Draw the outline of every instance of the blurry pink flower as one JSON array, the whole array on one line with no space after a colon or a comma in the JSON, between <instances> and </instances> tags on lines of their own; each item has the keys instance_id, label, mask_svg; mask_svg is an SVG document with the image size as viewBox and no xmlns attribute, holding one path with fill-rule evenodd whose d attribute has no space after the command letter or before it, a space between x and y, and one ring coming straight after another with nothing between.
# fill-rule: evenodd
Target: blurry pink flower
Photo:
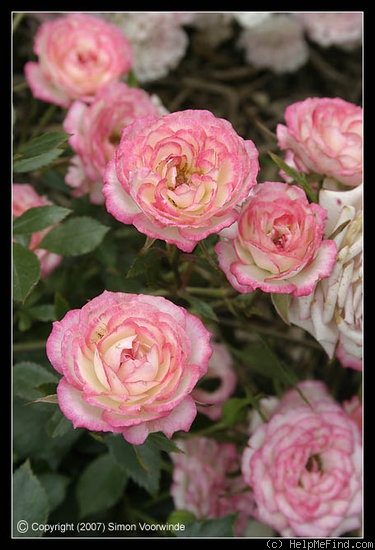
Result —
<instances>
[{"instance_id":1,"label":"blurry pink flower","mask_svg":"<svg viewBox=\"0 0 375 550\"><path fill-rule=\"evenodd\" d=\"M363 258L363 234L362 230L363 214L363 184L347 191L321 190L319 196L320 205L327 211L328 215L325 232L326 237L336 233L333 239L336 244L338 252L334 267L329 277L318 282L314 291L309 296L292 299L288 306L288 317L290 322L309 332L322 346L331 360L336 355L344 367L350 367L357 370L362 370L362 353L363 335L362 326L363 276L362 272Z\"/></svg>"},{"instance_id":2,"label":"blurry pink flower","mask_svg":"<svg viewBox=\"0 0 375 550\"><path fill-rule=\"evenodd\" d=\"M350 399L344 401L343 406L344 410L348 415L358 426L362 435L363 423L363 405L362 400L357 396L359 395L355 395Z\"/></svg>"},{"instance_id":3,"label":"blurry pink flower","mask_svg":"<svg viewBox=\"0 0 375 550\"><path fill-rule=\"evenodd\" d=\"M119 12L106 15L106 19L117 25L124 33L130 42L134 56L133 69L135 76L140 83L149 82L165 76L173 69L177 67L187 51L189 39L183 25L190 23L195 13L183 12L139 12Z\"/></svg>"},{"instance_id":4,"label":"blurry pink flower","mask_svg":"<svg viewBox=\"0 0 375 550\"><path fill-rule=\"evenodd\" d=\"M235 372L232 367L233 365L233 359L228 349L224 344L217 342L212 342L213 353L209 362L207 374L201 380L203 387L198 386L193 390L192 395L193 399L197 401L197 410L214 420L220 419L223 405L233 393L237 382L237 377ZM204 384L211 380L219 380L219 385L211 391L204 389ZM199 405L201 403L204 405Z\"/></svg>"},{"instance_id":5,"label":"blurry pink flower","mask_svg":"<svg viewBox=\"0 0 375 550\"><path fill-rule=\"evenodd\" d=\"M247 293L259 288L265 292L289 294L301 296L311 293L319 280L330 275L334 265L336 256L336 244L332 241L323 239L326 216L326 211L320 206L314 203L309 203L303 190L298 187L279 182L265 182L258 185L252 190L248 199L242 205L238 222L221 234L225 239L216 244L215 248L220 266L231 284L238 292Z\"/></svg>"},{"instance_id":6,"label":"blurry pink flower","mask_svg":"<svg viewBox=\"0 0 375 550\"><path fill-rule=\"evenodd\" d=\"M54 19L43 22L36 33L34 44L34 52L38 58L37 62L31 61L25 64L25 76L33 94L36 98L64 107L68 107L74 99L90 102L101 87L109 82L117 81L129 72L133 63L133 53L129 42L122 30L98 17L92 15L77 13L71 13Z\"/></svg>"},{"instance_id":7,"label":"blurry pink flower","mask_svg":"<svg viewBox=\"0 0 375 550\"><path fill-rule=\"evenodd\" d=\"M285 115L286 125L278 124L277 129L278 146L283 150L287 150L286 163L294 166L301 172L307 173L311 172L330 177L347 186L353 187L362 183L362 108L340 98L324 98L314 97L290 105L286 108Z\"/></svg>"},{"instance_id":8,"label":"blurry pink flower","mask_svg":"<svg viewBox=\"0 0 375 550\"><path fill-rule=\"evenodd\" d=\"M244 50L244 54L247 62L261 69L268 69L276 73L294 72L304 65L307 61L309 52L302 26L298 20L283 14L273 14L256 25L242 30L237 43L238 47Z\"/></svg>"},{"instance_id":9,"label":"blurry pink flower","mask_svg":"<svg viewBox=\"0 0 375 550\"><path fill-rule=\"evenodd\" d=\"M72 196L81 196L88 193L93 204L104 204L104 197L102 191L105 168L120 141L122 129L139 117L149 115L161 116L167 112L158 98L139 88L131 88L122 82L113 82L100 89L90 105L80 101L75 101L71 106L63 123L64 130L68 133L72 134L69 140L70 145L77 154L73 157L65 179L67 184L73 188Z\"/></svg>"},{"instance_id":10,"label":"blurry pink flower","mask_svg":"<svg viewBox=\"0 0 375 550\"><path fill-rule=\"evenodd\" d=\"M167 114L161 117L151 116L137 120L123 130L120 143L105 172L103 192L106 200L106 209L120 222L134 225L139 231L153 238L160 239L177 246L185 252L191 252L199 241L233 223L238 217L237 205L247 197L251 188L255 185L259 169L258 152L252 141L242 139L227 120L215 117L209 110L186 110Z\"/></svg>"},{"instance_id":11,"label":"blurry pink flower","mask_svg":"<svg viewBox=\"0 0 375 550\"><path fill-rule=\"evenodd\" d=\"M251 518L254 505L253 495L246 485L240 473L240 457L233 443L219 442L209 438L196 436L190 438L175 440L177 446L183 453L170 453L174 465L170 492L176 509L190 510L198 519L206 519L219 518L229 514L238 512L238 516L235 526L235 536L243 536L247 525L248 519Z\"/></svg>"},{"instance_id":12,"label":"blurry pink flower","mask_svg":"<svg viewBox=\"0 0 375 550\"><path fill-rule=\"evenodd\" d=\"M208 362L212 352L210 341L211 335L198 318L192 315L184 309L161 297L104 291L81 308L69 311L62 320L53 323L53 328L46 345L47 355L52 365L62 376L57 389L58 402L64 415L71 420L75 428L81 427L96 431L121 433L128 442L141 445L151 432L161 431L169 438L178 430L188 431L197 413L196 406L190 394L199 379L207 372Z\"/></svg>"},{"instance_id":13,"label":"blurry pink flower","mask_svg":"<svg viewBox=\"0 0 375 550\"><path fill-rule=\"evenodd\" d=\"M283 399L269 421L259 426L251 435L242 456L242 470L244 478L253 491L256 505L254 516L259 520L273 527L280 535L288 537L336 537L361 527L362 497L362 452L361 435L357 425L350 419L342 407L331 398L325 389L319 401L318 392L321 382L315 390L314 382L310 381L299 388L291 390L285 396L286 406ZM300 397L297 389L308 392L309 405Z\"/></svg>"},{"instance_id":14,"label":"blurry pink flower","mask_svg":"<svg viewBox=\"0 0 375 550\"><path fill-rule=\"evenodd\" d=\"M303 24L308 37L314 42L324 47L336 46L348 50L360 45L362 41L362 34L363 16L362 12L356 12L303 12L292 14Z\"/></svg>"},{"instance_id":15,"label":"blurry pink flower","mask_svg":"<svg viewBox=\"0 0 375 550\"><path fill-rule=\"evenodd\" d=\"M22 184L14 183L12 187L12 214L15 219L31 208L42 206L52 205L52 202L45 197L38 194L32 185L28 184ZM38 248L39 244L46 234L51 230L53 225L38 232L32 234L30 240L28 248L34 252L38 258L40 263L41 275L43 279L49 275L61 262L63 257L42 248Z\"/></svg>"}]
</instances>

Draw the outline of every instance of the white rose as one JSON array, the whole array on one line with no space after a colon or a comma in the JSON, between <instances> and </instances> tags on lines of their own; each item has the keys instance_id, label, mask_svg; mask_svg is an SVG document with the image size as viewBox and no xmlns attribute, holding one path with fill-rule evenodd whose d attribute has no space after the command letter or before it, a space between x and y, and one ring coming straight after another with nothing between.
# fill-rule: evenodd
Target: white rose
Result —
<instances>
[{"instance_id":1,"label":"white rose","mask_svg":"<svg viewBox=\"0 0 375 550\"><path fill-rule=\"evenodd\" d=\"M291 299L288 308L288 317L290 322L308 331L323 347L330 359L336 356L344 367L350 367L356 370L362 370L362 301L363 297L362 268L363 248L362 244L363 190L363 183L349 191L338 191L323 189L319 194L319 204L328 211L328 216L325 229L326 237L332 239L336 242L338 250L336 263L330 276L318 282L313 293L307 296Z\"/></svg>"}]
</instances>

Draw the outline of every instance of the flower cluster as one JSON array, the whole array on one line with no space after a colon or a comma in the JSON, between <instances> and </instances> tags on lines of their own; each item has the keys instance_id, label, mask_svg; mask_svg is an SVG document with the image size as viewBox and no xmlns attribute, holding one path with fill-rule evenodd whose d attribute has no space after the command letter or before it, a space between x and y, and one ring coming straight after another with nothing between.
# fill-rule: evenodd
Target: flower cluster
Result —
<instances>
[{"instance_id":1,"label":"flower cluster","mask_svg":"<svg viewBox=\"0 0 375 550\"><path fill-rule=\"evenodd\" d=\"M167 452L174 513L189 513L197 520L218 520L234 514L233 534L238 537L252 536L250 525L263 525L281 537L334 537L362 531L362 300L363 230L362 107L339 97L309 97L289 104L274 129L276 178L260 178L263 156L255 140L242 137L232 123L207 108L166 109L159 96L138 85L172 72L187 51L189 37L184 27L215 30L215 24L240 28L238 47L244 49L247 63L279 73L297 71L308 59L306 36L324 46L336 44L349 49L360 40L361 14L337 14L337 25L329 32L330 14L277 14L273 12L240 12L213 18L196 12L136 13L109 14L59 13L41 21L33 42L37 61L26 62L23 75L34 99L59 108L61 130L19 149L18 168L42 183L47 180L59 204L39 194L31 183L13 183L13 217L19 224L14 240L40 261L42 290L52 288L55 302L37 318L49 322L45 345L49 373L42 375L34 363L22 362L20 367L40 374L34 392L53 382L57 390L39 399L56 403L75 433L85 430L110 451L97 459L111 462L125 485L129 478L155 494L153 482L147 477L158 445ZM302 363L295 371L276 354L259 344L252 319L262 318L261 308L286 331L296 329L317 354L318 368ZM79 274L80 301L73 306L60 294L59 269L75 270L63 257L95 252L88 274L102 268L100 285L90 287L87 273ZM17 268L18 294L23 308L39 281L28 279L26 262ZM352 374L358 385L339 391L329 384L323 372L333 362L341 376ZM65 132L66 145L59 175L37 172L60 157ZM67 203L73 209L78 204L77 217L62 221ZM85 479L79 484L78 501L86 490ZM48 214L32 208L50 205ZM270 383L257 382L270 372ZM133 280L138 276L147 278L143 285ZM33 218L47 216L35 225ZM60 426L49 427L55 435Z\"/></svg>"}]
</instances>

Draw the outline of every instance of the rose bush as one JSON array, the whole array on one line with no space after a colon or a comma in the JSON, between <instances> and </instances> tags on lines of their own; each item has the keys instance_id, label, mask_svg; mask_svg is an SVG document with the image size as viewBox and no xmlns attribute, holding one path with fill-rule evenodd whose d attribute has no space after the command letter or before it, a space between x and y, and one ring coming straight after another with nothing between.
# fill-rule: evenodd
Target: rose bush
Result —
<instances>
[{"instance_id":1,"label":"rose bush","mask_svg":"<svg viewBox=\"0 0 375 550\"><path fill-rule=\"evenodd\" d=\"M318 282L314 291L304 297L293 298L288 305L287 314L289 321L312 334L323 347L331 360L336 355L344 367L350 367L357 370L362 370L363 326L363 235L362 231L363 217L363 184L347 191L336 191L324 189L320 191L319 198L320 203L328 214L325 232L327 236L333 235L337 247L338 253L332 272L329 277Z\"/></svg>"},{"instance_id":2,"label":"rose bush","mask_svg":"<svg viewBox=\"0 0 375 550\"><path fill-rule=\"evenodd\" d=\"M231 284L238 292L247 293L259 288L266 292L290 294L301 296L311 293L318 280L329 276L333 268L336 257L336 244L331 240L323 239L326 215L326 211L319 205L309 203L303 190L297 187L279 182L264 182L253 189L248 199L242 206L238 221L226 232L222 232L223 240L215 245L215 249L220 266Z\"/></svg>"},{"instance_id":3,"label":"rose bush","mask_svg":"<svg viewBox=\"0 0 375 550\"><path fill-rule=\"evenodd\" d=\"M210 333L198 318L162 297L105 291L81 308L69 311L61 321L55 321L46 345L47 355L52 365L62 376L57 389L58 401L62 411L72 422L75 427L83 427L96 431L122 433L126 440L135 444L143 443L149 433L159 431L170 437L178 430L188 431L196 415L196 406L190 394L199 379L206 373L212 350L210 344Z\"/></svg>"},{"instance_id":4,"label":"rose bush","mask_svg":"<svg viewBox=\"0 0 375 550\"><path fill-rule=\"evenodd\" d=\"M158 238L175 245L185 252L192 252L198 241L231 225L238 217L237 205L243 201L256 183L256 178L259 170L258 153L253 141L240 138L228 121L216 117L208 110L186 110L167 114L159 118L154 116L138 119L123 130L120 143L106 169L103 190L107 211L124 224L132 224L141 232L152 238Z\"/></svg>"},{"instance_id":5,"label":"rose bush","mask_svg":"<svg viewBox=\"0 0 375 550\"><path fill-rule=\"evenodd\" d=\"M12 188L12 214L13 218L17 218L30 209L34 207L52 205L52 203L46 196L40 196L32 185L28 184L23 184L13 183ZM39 245L46 234L51 230L53 226L51 226L39 231L32 233L27 247L36 254L40 263L41 276L44 280L61 263L63 256L49 251L45 249L39 248Z\"/></svg>"},{"instance_id":6,"label":"rose bush","mask_svg":"<svg viewBox=\"0 0 375 550\"><path fill-rule=\"evenodd\" d=\"M319 398L319 392L322 386L321 382L308 381L287 392L275 409L269 421L258 426L250 436L247 446L242 455L242 472L245 480L253 490L256 507L254 514L256 518L274 527L283 537L308 537L312 536L335 537L360 526L362 494L361 486L362 468L362 450L361 435L358 426L332 398L324 387ZM307 402L301 397L299 392L306 398Z\"/></svg>"},{"instance_id":7,"label":"rose bush","mask_svg":"<svg viewBox=\"0 0 375 550\"><path fill-rule=\"evenodd\" d=\"M20 191L14 213L13 270L12 460L12 538L184 538L359 537L364 535L362 491L363 430L362 311L362 169L361 50L356 48L360 18L322 14L321 34L309 31L307 13L248 12L93 13L89 23L84 14L15 12L12 17L14 38L13 168ZM64 257L56 269L44 274L36 254L42 245L44 253ZM131 42L133 62L129 72L117 72L125 53L122 35ZM251 53L239 39L243 31L266 46L267 58L253 45ZM288 144L281 154L276 128L283 123L286 106L291 106L285 125ZM90 39L87 25L113 24ZM108 79L94 73L108 53ZM49 203L29 201L28 187ZM295 151L289 119L297 123ZM297 115L300 103L306 108L301 119ZM55 80L64 67L66 79ZM156 109L160 99L166 113ZM91 93L82 88L94 83ZM34 235L45 231L38 243Z\"/></svg>"},{"instance_id":8,"label":"rose bush","mask_svg":"<svg viewBox=\"0 0 375 550\"><path fill-rule=\"evenodd\" d=\"M56 104L62 107L68 107L74 99L79 99L88 102L93 100L97 91L105 84L118 80L129 73L133 63L133 54L129 40L118 27L96 16L82 13L71 13L42 23L39 27L35 37L34 48L38 61L30 61L25 64L25 77L35 97L44 101Z\"/></svg>"},{"instance_id":9,"label":"rose bush","mask_svg":"<svg viewBox=\"0 0 375 550\"><path fill-rule=\"evenodd\" d=\"M276 129L279 149L286 150L286 162L300 171L306 173L315 173L329 177L345 186L353 187L362 183L362 153L363 141L362 108L341 98L313 97L292 104L287 107L284 114L286 124L278 124Z\"/></svg>"},{"instance_id":10,"label":"rose bush","mask_svg":"<svg viewBox=\"0 0 375 550\"><path fill-rule=\"evenodd\" d=\"M122 129L139 117L149 115L159 116L167 112L156 96L152 96L140 88L131 88L123 82L113 82L99 90L90 106L81 101L75 101L71 106L64 120L63 125L64 130L71 135L69 142L76 154L71 160L71 164L67 172L65 180L73 189L72 196L81 196L88 193L92 204L104 204L104 197L102 191L104 174L107 164L111 158L120 140Z\"/></svg>"}]
</instances>

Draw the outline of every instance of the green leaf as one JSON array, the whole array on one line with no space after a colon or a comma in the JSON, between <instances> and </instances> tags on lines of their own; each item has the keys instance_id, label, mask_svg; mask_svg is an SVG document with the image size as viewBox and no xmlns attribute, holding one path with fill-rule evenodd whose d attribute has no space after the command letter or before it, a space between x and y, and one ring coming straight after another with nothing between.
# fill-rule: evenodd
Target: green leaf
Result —
<instances>
[{"instance_id":1,"label":"green leaf","mask_svg":"<svg viewBox=\"0 0 375 550\"><path fill-rule=\"evenodd\" d=\"M214 538L227 537L234 537L234 528L236 520L236 514L231 514L220 518L214 519L190 521L185 524L185 529L176 530L174 533L177 537L193 537L197 538L210 537Z\"/></svg>"},{"instance_id":2,"label":"green leaf","mask_svg":"<svg viewBox=\"0 0 375 550\"><path fill-rule=\"evenodd\" d=\"M54 307L55 317L57 320L61 320L70 309L70 306L67 300L58 292L55 293L54 302Z\"/></svg>"},{"instance_id":3,"label":"green leaf","mask_svg":"<svg viewBox=\"0 0 375 550\"><path fill-rule=\"evenodd\" d=\"M51 163L63 153L62 149L57 148L37 156L30 158L26 158L14 161L13 168L14 173L21 173L33 171L38 169Z\"/></svg>"},{"instance_id":4,"label":"green leaf","mask_svg":"<svg viewBox=\"0 0 375 550\"><path fill-rule=\"evenodd\" d=\"M63 414L59 408L54 411L54 413L46 424L46 429L47 433L51 438L60 437L64 435L70 431L72 427L71 421L66 418Z\"/></svg>"},{"instance_id":5,"label":"green leaf","mask_svg":"<svg viewBox=\"0 0 375 550\"><path fill-rule=\"evenodd\" d=\"M31 158L45 153L52 150L66 142L71 135L64 132L49 132L42 135L32 139L28 142L24 144L18 149L17 154L22 154L23 157Z\"/></svg>"},{"instance_id":6,"label":"green leaf","mask_svg":"<svg viewBox=\"0 0 375 550\"><path fill-rule=\"evenodd\" d=\"M141 251L136 257L129 269L127 273L126 278L130 278L137 277L144 274L148 275L151 273L156 274L160 269L161 262L165 254L164 250L160 248L155 246L156 247L146 248L144 247Z\"/></svg>"},{"instance_id":7,"label":"green leaf","mask_svg":"<svg viewBox=\"0 0 375 550\"><path fill-rule=\"evenodd\" d=\"M43 530L32 530L32 523L41 524L46 524L49 513L49 501L45 490L37 477L31 469L28 459L15 472L13 478L13 537L39 537L43 535Z\"/></svg>"},{"instance_id":8,"label":"green leaf","mask_svg":"<svg viewBox=\"0 0 375 550\"><path fill-rule=\"evenodd\" d=\"M13 171L16 172L26 172L35 170L49 164L64 152L65 146L61 147L68 139L70 135L63 132L50 132L31 140L20 147L14 156Z\"/></svg>"},{"instance_id":9,"label":"green leaf","mask_svg":"<svg viewBox=\"0 0 375 550\"><path fill-rule=\"evenodd\" d=\"M50 304L42 304L44 305L35 306L28 309L27 308L27 312L31 318L41 321L45 322L52 321L56 320L54 306Z\"/></svg>"},{"instance_id":10,"label":"green leaf","mask_svg":"<svg viewBox=\"0 0 375 550\"><path fill-rule=\"evenodd\" d=\"M28 234L38 232L54 224L62 221L66 216L72 212L72 210L58 206L50 205L33 207L24 212L22 215L14 219L13 224L13 231L14 235L23 234Z\"/></svg>"},{"instance_id":11,"label":"green leaf","mask_svg":"<svg viewBox=\"0 0 375 550\"><path fill-rule=\"evenodd\" d=\"M38 283L41 274L40 267L40 263L35 253L19 244L20 243L13 243L13 300L24 302L34 287Z\"/></svg>"},{"instance_id":12,"label":"green leaf","mask_svg":"<svg viewBox=\"0 0 375 550\"><path fill-rule=\"evenodd\" d=\"M287 325L291 324L289 320L288 311L289 305L291 300L291 296L287 294L281 294L271 293L271 299L276 311L281 318Z\"/></svg>"},{"instance_id":13,"label":"green leaf","mask_svg":"<svg viewBox=\"0 0 375 550\"><path fill-rule=\"evenodd\" d=\"M59 379L57 376L38 364L31 362L26 361L15 364L13 370L13 383L14 395L26 401L30 401L40 397L44 394L36 388L41 385L50 382L57 383Z\"/></svg>"},{"instance_id":14,"label":"green leaf","mask_svg":"<svg viewBox=\"0 0 375 550\"><path fill-rule=\"evenodd\" d=\"M118 502L123 493L127 479L125 471L114 459L110 453L99 456L93 460L85 469L78 480L77 484L76 493L79 506L80 518L85 517L98 512L107 510Z\"/></svg>"},{"instance_id":15,"label":"green leaf","mask_svg":"<svg viewBox=\"0 0 375 550\"><path fill-rule=\"evenodd\" d=\"M162 432L152 433L148 435L146 442L160 450L167 452L182 452L175 443L171 440L164 434Z\"/></svg>"},{"instance_id":16,"label":"green leaf","mask_svg":"<svg viewBox=\"0 0 375 550\"><path fill-rule=\"evenodd\" d=\"M39 247L64 256L72 256L84 254L92 251L98 246L109 229L109 227L105 226L96 220L90 217L83 216L81 217L72 218L64 223L62 223L52 229L42 240Z\"/></svg>"},{"instance_id":17,"label":"green leaf","mask_svg":"<svg viewBox=\"0 0 375 550\"><path fill-rule=\"evenodd\" d=\"M104 438L105 442L108 446L111 454L117 462L135 482L152 495L155 495L159 489L159 483L161 462L160 451L147 441L141 445L135 446L129 443L121 436L117 436L114 434L107 434Z\"/></svg>"},{"instance_id":18,"label":"green leaf","mask_svg":"<svg viewBox=\"0 0 375 550\"><path fill-rule=\"evenodd\" d=\"M277 166L282 170L298 184L305 192L310 201L317 203L318 200L309 184L306 179L305 175L302 173L300 173L296 170L288 165L282 158L277 155L273 153L269 152L270 156Z\"/></svg>"},{"instance_id":19,"label":"green leaf","mask_svg":"<svg viewBox=\"0 0 375 550\"><path fill-rule=\"evenodd\" d=\"M206 302L197 298L190 296L186 296L186 298L189 302L192 307L198 315L217 322L218 320L217 316L215 312L211 306Z\"/></svg>"},{"instance_id":20,"label":"green leaf","mask_svg":"<svg viewBox=\"0 0 375 550\"><path fill-rule=\"evenodd\" d=\"M187 510L179 509L174 509L168 517L167 522L169 524L174 524L179 523L184 525L188 523L196 520L196 516L191 512Z\"/></svg>"},{"instance_id":21,"label":"green leaf","mask_svg":"<svg viewBox=\"0 0 375 550\"><path fill-rule=\"evenodd\" d=\"M48 498L50 511L54 510L56 508L64 501L66 494L66 490L68 485L70 481L69 477L64 475L52 472L46 472L39 475L39 479L46 492Z\"/></svg>"},{"instance_id":22,"label":"green leaf","mask_svg":"<svg viewBox=\"0 0 375 550\"><path fill-rule=\"evenodd\" d=\"M248 408L252 401L248 398L238 398L234 397L229 399L223 404L222 413L222 418L221 422L227 426L231 426L239 424L244 420L248 410Z\"/></svg>"},{"instance_id":23,"label":"green leaf","mask_svg":"<svg viewBox=\"0 0 375 550\"><path fill-rule=\"evenodd\" d=\"M280 382L288 386L296 384L298 382L298 378L291 368L287 367L278 357L263 339L260 343L254 343L248 346L240 353L242 358L250 367L252 372L266 377L272 380Z\"/></svg>"},{"instance_id":24,"label":"green leaf","mask_svg":"<svg viewBox=\"0 0 375 550\"><path fill-rule=\"evenodd\" d=\"M51 469L56 470L66 454L83 433L83 429L74 429L71 424L70 430L60 437L50 438L47 433L46 427L52 415L56 409L57 405L38 403L27 405L16 396L13 401L13 450L19 461L28 457L39 462L47 463Z\"/></svg>"}]
</instances>

